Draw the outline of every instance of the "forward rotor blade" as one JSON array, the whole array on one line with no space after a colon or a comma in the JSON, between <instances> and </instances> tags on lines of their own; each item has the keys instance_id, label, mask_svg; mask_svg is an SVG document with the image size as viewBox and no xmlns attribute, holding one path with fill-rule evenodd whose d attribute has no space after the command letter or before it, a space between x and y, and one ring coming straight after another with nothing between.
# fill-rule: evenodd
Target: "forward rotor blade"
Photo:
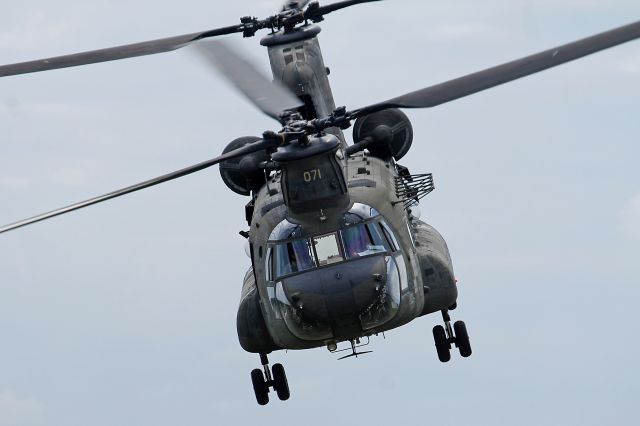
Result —
<instances>
[{"instance_id":1,"label":"forward rotor blade","mask_svg":"<svg viewBox=\"0 0 640 426\"><path fill-rule=\"evenodd\" d=\"M349 113L350 118L355 118L388 108L425 108L432 107L476 93L559 65L635 39L640 38L640 21L634 23L551 49L481 71L413 92L376 104L359 109Z\"/></svg>"},{"instance_id":2,"label":"forward rotor blade","mask_svg":"<svg viewBox=\"0 0 640 426\"><path fill-rule=\"evenodd\" d=\"M281 116L285 111L297 109L302 105L301 101L286 88L267 79L261 74L248 62L232 51L230 47L219 41L210 40L193 45L201 55L211 64L215 67L252 102L267 115L279 121Z\"/></svg>"},{"instance_id":3,"label":"forward rotor blade","mask_svg":"<svg viewBox=\"0 0 640 426\"><path fill-rule=\"evenodd\" d=\"M304 8L310 1L311 0L286 0L283 5L281 9L281 11L294 10L300 10Z\"/></svg>"},{"instance_id":4,"label":"forward rotor blade","mask_svg":"<svg viewBox=\"0 0 640 426\"><path fill-rule=\"evenodd\" d=\"M11 224L0 227L0 233L6 232L60 215L127 194L147 188L185 176L202 170L229 159L265 149L274 144L263 140L254 143L229 152L210 160L155 178L121 189L102 195L39 215Z\"/></svg>"},{"instance_id":5,"label":"forward rotor blade","mask_svg":"<svg viewBox=\"0 0 640 426\"><path fill-rule=\"evenodd\" d=\"M320 15L324 15L335 11L344 8L354 5L369 2L378 1L382 0L346 0L344 1L338 2L324 6L322 6L317 9L313 11L314 15L317 13Z\"/></svg>"},{"instance_id":6,"label":"forward rotor blade","mask_svg":"<svg viewBox=\"0 0 640 426\"><path fill-rule=\"evenodd\" d=\"M115 60L167 52L183 47L194 41L206 38L243 31L245 25L241 24L222 28L154 40L108 48L49 58L0 66L0 77L57 69Z\"/></svg>"}]
</instances>

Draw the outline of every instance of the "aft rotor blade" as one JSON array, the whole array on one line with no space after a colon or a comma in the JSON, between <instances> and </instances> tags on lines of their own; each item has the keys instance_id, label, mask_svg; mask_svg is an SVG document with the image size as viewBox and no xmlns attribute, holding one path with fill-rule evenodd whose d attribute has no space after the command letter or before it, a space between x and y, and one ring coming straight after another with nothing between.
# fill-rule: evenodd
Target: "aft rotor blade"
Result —
<instances>
[{"instance_id":1,"label":"aft rotor blade","mask_svg":"<svg viewBox=\"0 0 640 426\"><path fill-rule=\"evenodd\" d=\"M229 159L265 149L274 144L262 140L229 152L210 160L167 174L124 188L80 202L23 220L15 223L0 227L0 233L6 232L60 215L111 199L160 184L166 182L197 172Z\"/></svg>"},{"instance_id":2,"label":"aft rotor blade","mask_svg":"<svg viewBox=\"0 0 640 426\"><path fill-rule=\"evenodd\" d=\"M388 108L425 108L432 107L476 93L562 64L588 55L635 39L640 38L640 21L554 48L497 66L407 94L351 112L348 116L355 118Z\"/></svg>"},{"instance_id":3,"label":"aft rotor blade","mask_svg":"<svg viewBox=\"0 0 640 426\"><path fill-rule=\"evenodd\" d=\"M303 104L296 96L283 86L269 80L260 73L248 62L232 51L230 47L219 41L210 40L194 45L198 52L211 64L215 67L251 101L262 111L269 116L279 121L282 114L289 110L295 110Z\"/></svg>"},{"instance_id":4,"label":"aft rotor blade","mask_svg":"<svg viewBox=\"0 0 640 426\"><path fill-rule=\"evenodd\" d=\"M0 77L57 69L115 60L167 52L183 47L194 41L206 38L243 31L245 26L241 24L212 30L176 36L137 43L61 56L19 63L0 66Z\"/></svg>"}]
</instances>

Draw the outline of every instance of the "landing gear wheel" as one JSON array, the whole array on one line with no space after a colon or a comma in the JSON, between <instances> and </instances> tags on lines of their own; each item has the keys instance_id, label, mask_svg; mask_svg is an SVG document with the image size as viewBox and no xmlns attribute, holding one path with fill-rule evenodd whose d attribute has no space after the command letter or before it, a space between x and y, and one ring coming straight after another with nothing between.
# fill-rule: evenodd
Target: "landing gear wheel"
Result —
<instances>
[{"instance_id":1,"label":"landing gear wheel","mask_svg":"<svg viewBox=\"0 0 640 426\"><path fill-rule=\"evenodd\" d=\"M263 373L260 369L255 369L251 371L251 377L256 398L259 405L265 405L269 402L268 389L267 383L265 381Z\"/></svg>"},{"instance_id":2,"label":"landing gear wheel","mask_svg":"<svg viewBox=\"0 0 640 426\"><path fill-rule=\"evenodd\" d=\"M442 362L448 362L451 358L450 351L451 347L448 341L444 326L438 325L433 328L433 334L439 360Z\"/></svg>"},{"instance_id":3,"label":"landing gear wheel","mask_svg":"<svg viewBox=\"0 0 640 426\"><path fill-rule=\"evenodd\" d=\"M472 353L471 347L468 334L465 323L462 321L456 321L454 324L454 330L456 338L456 344L462 357L469 357Z\"/></svg>"},{"instance_id":4,"label":"landing gear wheel","mask_svg":"<svg viewBox=\"0 0 640 426\"><path fill-rule=\"evenodd\" d=\"M278 363L273 365L272 369L273 381L273 385L276 392L280 400L288 400L290 396L290 392L286 375L284 367Z\"/></svg>"}]
</instances>

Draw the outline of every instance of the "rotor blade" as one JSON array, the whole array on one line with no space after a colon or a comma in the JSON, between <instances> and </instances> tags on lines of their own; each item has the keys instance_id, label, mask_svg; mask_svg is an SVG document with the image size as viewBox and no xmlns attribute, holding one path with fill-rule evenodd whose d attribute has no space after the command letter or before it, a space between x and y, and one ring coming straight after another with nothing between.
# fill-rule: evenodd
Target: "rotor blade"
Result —
<instances>
[{"instance_id":1,"label":"rotor blade","mask_svg":"<svg viewBox=\"0 0 640 426\"><path fill-rule=\"evenodd\" d=\"M556 66L635 39L640 38L640 21L554 48L481 71L413 92L376 104L359 109L349 113L349 118L355 118L388 108L425 108L432 107L476 93Z\"/></svg>"},{"instance_id":2,"label":"rotor blade","mask_svg":"<svg viewBox=\"0 0 640 426\"><path fill-rule=\"evenodd\" d=\"M0 66L0 77L57 69L102 62L167 52L183 47L192 42L200 39L243 31L245 25L241 24L212 30L188 34L125 45L44 59Z\"/></svg>"},{"instance_id":3,"label":"rotor blade","mask_svg":"<svg viewBox=\"0 0 640 426\"><path fill-rule=\"evenodd\" d=\"M124 188L80 202L42 214L11 224L0 227L0 233L2 233L41 221L82 208L150 187L194 173L212 166L226 160L265 149L273 145L272 143L264 140L261 140L254 143L229 152L210 160L170 173Z\"/></svg>"},{"instance_id":4,"label":"rotor blade","mask_svg":"<svg viewBox=\"0 0 640 426\"><path fill-rule=\"evenodd\" d=\"M324 15L340 9L348 7L354 5L363 3L377 1L382 1L380 0L347 0L327 5L328 6L322 6L313 11L313 14Z\"/></svg>"},{"instance_id":5,"label":"rotor blade","mask_svg":"<svg viewBox=\"0 0 640 426\"><path fill-rule=\"evenodd\" d=\"M281 9L281 11L294 10L300 10L304 8L310 1L311 0L286 0L283 5Z\"/></svg>"},{"instance_id":6,"label":"rotor blade","mask_svg":"<svg viewBox=\"0 0 640 426\"><path fill-rule=\"evenodd\" d=\"M230 47L218 41L211 40L194 45L198 52L211 64L215 67L251 101L262 111L269 116L279 121L281 116L285 111L298 109L303 103L285 87L269 80L261 74L248 62L232 51Z\"/></svg>"}]
</instances>

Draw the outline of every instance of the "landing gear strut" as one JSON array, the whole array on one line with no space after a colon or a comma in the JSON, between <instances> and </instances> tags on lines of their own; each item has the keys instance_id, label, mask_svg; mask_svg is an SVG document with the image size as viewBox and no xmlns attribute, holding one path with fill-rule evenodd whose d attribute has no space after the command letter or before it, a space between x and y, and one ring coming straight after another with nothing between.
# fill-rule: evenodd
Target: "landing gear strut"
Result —
<instances>
[{"instance_id":1,"label":"landing gear strut","mask_svg":"<svg viewBox=\"0 0 640 426\"><path fill-rule=\"evenodd\" d=\"M269 362L266 354L260 354L263 370L257 369L252 370L251 374L251 378L256 398L259 405L266 405L269 401L269 392L271 387L275 391L279 399L284 401L290 398L290 392L285 371L283 366L277 362L270 370L269 366Z\"/></svg>"},{"instance_id":2,"label":"landing gear strut","mask_svg":"<svg viewBox=\"0 0 640 426\"><path fill-rule=\"evenodd\" d=\"M442 314L445 325L438 325L433 328L433 334L438 357L441 362L448 362L451 358L450 349L451 351L451 344L455 344L459 351L462 357L469 357L472 353L469 337L464 321L456 321L451 327L451 319L448 310L444 309Z\"/></svg>"}]
</instances>

